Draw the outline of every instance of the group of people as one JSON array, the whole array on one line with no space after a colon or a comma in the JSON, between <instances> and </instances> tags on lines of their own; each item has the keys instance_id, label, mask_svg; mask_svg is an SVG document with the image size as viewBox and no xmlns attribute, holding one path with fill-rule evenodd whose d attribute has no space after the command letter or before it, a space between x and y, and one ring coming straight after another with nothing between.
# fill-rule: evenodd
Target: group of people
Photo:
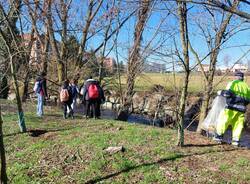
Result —
<instances>
[{"instance_id":1,"label":"group of people","mask_svg":"<svg viewBox=\"0 0 250 184\"><path fill-rule=\"evenodd\" d=\"M92 118L99 119L101 115L101 109L100 111L101 104L105 102L104 92L98 81L94 79L93 80L91 76L86 80L80 91L77 85L77 80L72 80L70 83L69 80L64 81L60 94L60 99L64 107L64 111L63 116L65 118L70 117L74 118L74 114L78 96L82 98L82 102L85 106L85 117L88 118Z\"/></svg>"},{"instance_id":2,"label":"group of people","mask_svg":"<svg viewBox=\"0 0 250 184\"><path fill-rule=\"evenodd\" d=\"M90 76L84 83L80 90L78 86L78 80L74 79L70 81L68 79L64 81L60 90L60 100L63 106L63 119L70 117L74 120L74 113L76 109L77 98L80 98L85 107L85 118L92 118L99 119L101 115L101 104L105 102L104 92L98 81L94 79ZM37 97L37 116L42 117L44 113L43 110L44 101L48 98L46 83L46 73L41 73L37 78L33 89Z\"/></svg>"},{"instance_id":3,"label":"group of people","mask_svg":"<svg viewBox=\"0 0 250 184\"><path fill-rule=\"evenodd\" d=\"M224 133L230 125L232 128L232 145L239 146L242 132L244 125L244 115L246 111L247 106L250 102L250 91L248 85L244 81L244 74L238 71L235 75L235 80L234 80L228 84L226 89L218 92L218 95L223 95L226 99L226 105L225 109L221 112L218 118L219 120L216 129L214 140L220 143L222 142ZM60 92L60 99L64 107L63 116L65 118L70 117L74 118L74 113L78 96L82 96L82 101L85 106L85 114L86 118L100 118L101 113L100 108L101 104L105 102L104 92L98 81L93 79L90 76L85 82L83 86L79 91L77 84L77 80L72 80L71 82L68 80L64 81L62 88ZM42 117L43 113L43 106L44 98L47 98L46 82L45 73L42 73L36 80L34 90L36 94L38 99L37 110L37 115Z\"/></svg>"}]
</instances>

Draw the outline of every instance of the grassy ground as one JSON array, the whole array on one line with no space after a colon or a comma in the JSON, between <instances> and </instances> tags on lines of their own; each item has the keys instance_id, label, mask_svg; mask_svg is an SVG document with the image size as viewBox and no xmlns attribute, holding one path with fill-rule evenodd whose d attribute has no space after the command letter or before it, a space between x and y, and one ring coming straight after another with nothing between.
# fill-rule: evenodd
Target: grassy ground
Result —
<instances>
[{"instance_id":1,"label":"grassy ground","mask_svg":"<svg viewBox=\"0 0 250 184\"><path fill-rule=\"evenodd\" d=\"M174 90L174 86L181 90L183 78L183 74L176 74L176 78L174 83L174 79L173 74L165 73L166 74L156 73L142 73L137 79L135 86L136 90L140 91L147 90L148 90L154 86L152 85L159 84L163 86L167 89L167 90L172 91ZM195 93L204 91L205 82L203 76L200 74L191 74L189 84L189 92L193 92ZM214 82L215 90L224 89L229 81L233 80L234 76L225 76L227 77L219 76L215 76ZM246 81L250 86L250 77L248 76L246 78L245 77ZM123 78L122 82L125 84L125 79Z\"/></svg>"},{"instance_id":2,"label":"grassy ground","mask_svg":"<svg viewBox=\"0 0 250 184\"><path fill-rule=\"evenodd\" d=\"M13 104L4 104L3 109L4 131L7 161L8 167L8 176L11 183L19 184L36 183L121 183L236 183L250 183L250 154L249 150L241 149L236 149L228 145L217 145L210 140L194 133L190 132L186 132L186 145L183 149L175 146L177 138L175 130L164 128L164 129L147 126L132 124L111 120L83 120L80 116L73 120L62 120L62 116L60 110L48 107L46 107L46 116L43 118L37 118L34 114L35 106L26 103L26 121L29 132L22 134L18 133L18 126L16 122L16 115L15 108L11 108ZM111 155L104 152L104 148L110 146L125 146L125 152L118 153Z\"/></svg>"}]
</instances>

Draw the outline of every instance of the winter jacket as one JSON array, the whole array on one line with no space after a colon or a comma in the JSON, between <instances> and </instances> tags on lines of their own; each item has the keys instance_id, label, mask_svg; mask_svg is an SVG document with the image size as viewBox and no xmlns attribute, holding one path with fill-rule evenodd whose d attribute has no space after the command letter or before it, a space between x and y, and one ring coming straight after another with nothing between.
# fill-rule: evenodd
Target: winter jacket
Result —
<instances>
[{"instance_id":1,"label":"winter jacket","mask_svg":"<svg viewBox=\"0 0 250 184\"><path fill-rule=\"evenodd\" d=\"M88 89L91 84L93 84L97 85L98 90L99 94L99 96L98 100L103 101L105 101L104 91L103 90L99 84L98 81L97 81L93 79L88 79L85 83L81 90L80 94L84 95L83 96L83 101L87 101L89 100Z\"/></svg>"},{"instance_id":2,"label":"winter jacket","mask_svg":"<svg viewBox=\"0 0 250 184\"><path fill-rule=\"evenodd\" d=\"M228 109L235 110L241 112L246 112L246 107L250 102L250 91L248 86L244 81L238 80L234 80L227 85L227 89L222 91L222 96L226 97L226 108Z\"/></svg>"},{"instance_id":3,"label":"winter jacket","mask_svg":"<svg viewBox=\"0 0 250 184\"><path fill-rule=\"evenodd\" d=\"M38 88L39 92L37 93L39 93L43 96L47 97L48 96L47 94L47 90L46 79L42 77L39 76L36 80L34 90L36 93Z\"/></svg>"}]
</instances>

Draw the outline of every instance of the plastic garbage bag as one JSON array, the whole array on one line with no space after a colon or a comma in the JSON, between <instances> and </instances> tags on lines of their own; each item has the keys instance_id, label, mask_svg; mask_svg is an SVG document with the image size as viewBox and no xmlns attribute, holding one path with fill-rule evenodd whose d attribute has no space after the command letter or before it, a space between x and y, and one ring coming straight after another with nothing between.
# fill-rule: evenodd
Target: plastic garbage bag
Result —
<instances>
[{"instance_id":1,"label":"plastic garbage bag","mask_svg":"<svg viewBox=\"0 0 250 184\"><path fill-rule=\"evenodd\" d=\"M225 109L226 103L226 98L222 96L217 96L214 100L212 104L212 107L207 116L203 122L202 125L202 129L203 129L209 132L215 132L217 123L218 123L219 116L221 112Z\"/></svg>"}]
</instances>

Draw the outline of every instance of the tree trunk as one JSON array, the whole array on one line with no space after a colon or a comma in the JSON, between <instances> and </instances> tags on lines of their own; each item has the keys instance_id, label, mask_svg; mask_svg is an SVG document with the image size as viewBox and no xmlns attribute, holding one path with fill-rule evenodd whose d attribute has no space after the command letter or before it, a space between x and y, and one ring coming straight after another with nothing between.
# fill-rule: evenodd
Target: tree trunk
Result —
<instances>
[{"instance_id":1,"label":"tree trunk","mask_svg":"<svg viewBox=\"0 0 250 184\"><path fill-rule=\"evenodd\" d=\"M184 144L184 116L186 103L188 86L190 70L189 67L189 55L188 46L189 40L188 36L187 19L187 10L186 3L177 1L178 7L179 20L180 28L180 36L182 45L183 55L184 59L182 59L182 62L184 70L185 73L183 86L180 101L180 105L178 109L179 122L178 123L178 138L177 145L179 146L183 146Z\"/></svg>"},{"instance_id":2,"label":"tree trunk","mask_svg":"<svg viewBox=\"0 0 250 184\"><path fill-rule=\"evenodd\" d=\"M16 96L17 105L18 111L18 115L19 121L18 121L21 132L26 132L26 129L24 115L22 108L22 104L19 92L18 81L17 83L15 64L14 66L13 58L15 54L15 58L18 57L16 53L19 53L20 55L19 47L17 42L17 38L15 30L16 28L15 23L16 25L16 21L20 12L19 10L21 3L21 1L19 0L17 1L13 1L16 3L15 6L13 14L16 14L16 17L15 15L9 23L7 20L7 25L9 29L9 33L5 34L0 28L0 34L3 39L2 39L5 43L6 48L8 53L8 55L10 62L10 66L13 83ZM8 38L7 34L11 35L12 39L12 40L14 43L14 49L13 46L11 45L11 41ZM5 15L4 11L0 3L0 9L2 14ZM6 19L8 18L6 17L5 17Z\"/></svg>"},{"instance_id":3,"label":"tree trunk","mask_svg":"<svg viewBox=\"0 0 250 184\"><path fill-rule=\"evenodd\" d=\"M48 30L46 30L45 39L42 51L42 70L47 76L48 70L48 58L49 42L49 35Z\"/></svg>"},{"instance_id":4,"label":"tree trunk","mask_svg":"<svg viewBox=\"0 0 250 184\"><path fill-rule=\"evenodd\" d=\"M151 2L150 0L144 0L140 2L140 7L136 25L134 35L134 44L131 50L128 63L127 76L127 88L122 106L119 111L117 119L125 121L127 121L133 101L132 100L134 92L134 86L136 77L139 72L142 65L142 60L140 54L140 50L142 39L142 34L144 30L145 24L146 26L146 21L148 17L148 13L150 8Z\"/></svg>"},{"instance_id":5,"label":"tree trunk","mask_svg":"<svg viewBox=\"0 0 250 184\"><path fill-rule=\"evenodd\" d=\"M14 67L13 58L14 57L10 56L10 61L11 73L14 86L15 93L16 95L16 99L18 111L18 115L19 121L18 121L21 133L22 132L26 132L26 130L24 114L22 107L22 103L19 92L19 87L18 85L16 76Z\"/></svg>"},{"instance_id":6,"label":"tree trunk","mask_svg":"<svg viewBox=\"0 0 250 184\"><path fill-rule=\"evenodd\" d=\"M28 97L28 90L29 86L30 74L29 68L28 68L25 75L24 82L24 87L23 91L22 102L25 102Z\"/></svg>"},{"instance_id":7,"label":"tree trunk","mask_svg":"<svg viewBox=\"0 0 250 184\"><path fill-rule=\"evenodd\" d=\"M3 122L1 114L1 105L0 108L0 146L1 162L1 174L0 183L7 184L8 179L7 177L6 168L6 164L5 149L3 139L3 135L2 126Z\"/></svg>"},{"instance_id":8,"label":"tree trunk","mask_svg":"<svg viewBox=\"0 0 250 184\"><path fill-rule=\"evenodd\" d=\"M0 98L7 99L8 97L9 87L7 77L5 74L4 76L0 75L1 80L0 83Z\"/></svg>"},{"instance_id":9,"label":"tree trunk","mask_svg":"<svg viewBox=\"0 0 250 184\"><path fill-rule=\"evenodd\" d=\"M48 1L48 5L47 20L47 27L49 34L49 38L52 49L53 54L55 58L57 65L58 82L61 83L65 78L65 73L64 64L60 57L60 55L57 44L54 33L53 26L52 16L51 5L52 1Z\"/></svg>"},{"instance_id":10,"label":"tree trunk","mask_svg":"<svg viewBox=\"0 0 250 184\"><path fill-rule=\"evenodd\" d=\"M186 104L187 94L189 79L189 72L186 72L185 75L182 91L180 99L179 114L178 112L179 116L178 121L179 119L178 126L178 140L177 145L179 146L183 146L184 144L184 118L185 108Z\"/></svg>"},{"instance_id":11,"label":"tree trunk","mask_svg":"<svg viewBox=\"0 0 250 184\"><path fill-rule=\"evenodd\" d=\"M61 17L62 27L61 40L62 38L61 43L60 54L60 58L62 62L65 65L63 66L67 66L67 56L66 58L67 48L66 44L67 38L67 23L68 11L67 4L63 1L65 0L61 0L60 2L61 10ZM65 78L67 78L67 67L64 67L60 66L60 68L62 68L64 70Z\"/></svg>"}]
</instances>

